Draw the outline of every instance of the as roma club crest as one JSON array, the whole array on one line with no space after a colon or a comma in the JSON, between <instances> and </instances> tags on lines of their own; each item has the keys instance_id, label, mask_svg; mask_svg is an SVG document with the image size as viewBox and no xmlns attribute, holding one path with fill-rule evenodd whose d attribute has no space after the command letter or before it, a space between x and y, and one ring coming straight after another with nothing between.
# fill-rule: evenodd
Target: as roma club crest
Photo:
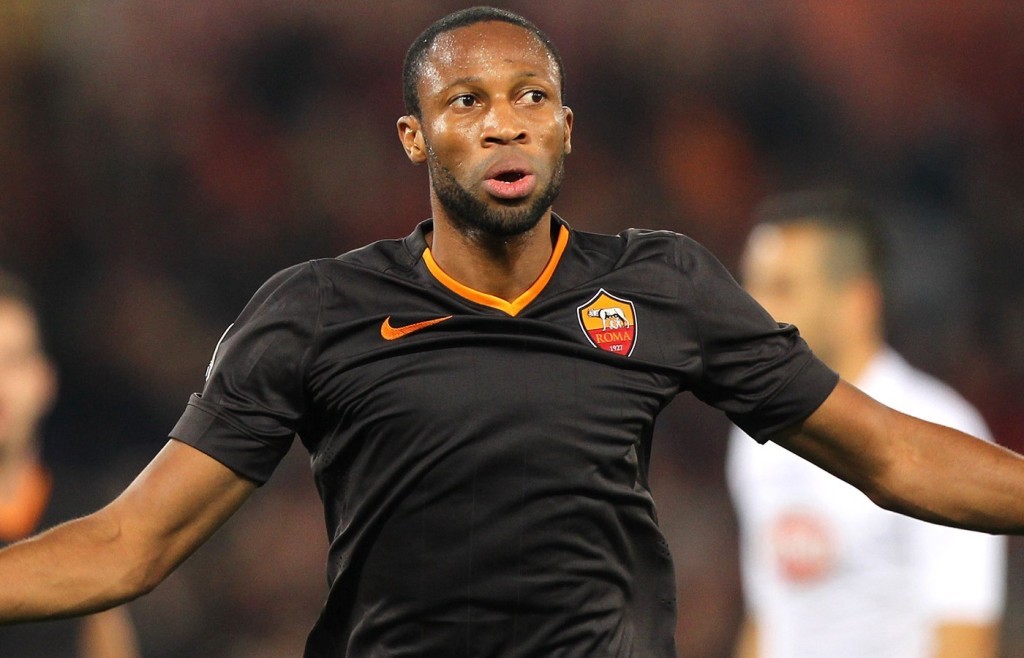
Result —
<instances>
[{"instance_id":1,"label":"as roma club crest","mask_svg":"<svg viewBox=\"0 0 1024 658\"><path fill-rule=\"evenodd\" d=\"M601 289L590 301L578 307L578 318L582 329L591 344L600 349L628 357L632 353L636 340L636 312L632 301L617 297Z\"/></svg>"}]
</instances>

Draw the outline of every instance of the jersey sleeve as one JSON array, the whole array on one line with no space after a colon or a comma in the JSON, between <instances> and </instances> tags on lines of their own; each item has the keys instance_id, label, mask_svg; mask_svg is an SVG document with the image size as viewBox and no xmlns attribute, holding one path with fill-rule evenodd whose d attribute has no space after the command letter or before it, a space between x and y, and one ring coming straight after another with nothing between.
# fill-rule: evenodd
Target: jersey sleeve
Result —
<instances>
[{"instance_id":1,"label":"jersey sleeve","mask_svg":"<svg viewBox=\"0 0 1024 658\"><path fill-rule=\"evenodd\" d=\"M681 238L678 256L695 305L694 317L700 344L702 371L692 391L698 398L725 412L731 421L762 444L781 430L803 420L821 405L838 383L838 376L813 354L794 326L777 323L735 280L725 267L708 251L692 240Z\"/></svg>"},{"instance_id":2,"label":"jersey sleeve","mask_svg":"<svg viewBox=\"0 0 1024 658\"><path fill-rule=\"evenodd\" d=\"M289 449L305 412L305 372L315 349L320 316L321 300L318 277L312 262L281 271L264 284L225 333L215 349L202 393L192 395L184 412L169 436L195 447L257 484L264 484Z\"/></svg>"}]
</instances>

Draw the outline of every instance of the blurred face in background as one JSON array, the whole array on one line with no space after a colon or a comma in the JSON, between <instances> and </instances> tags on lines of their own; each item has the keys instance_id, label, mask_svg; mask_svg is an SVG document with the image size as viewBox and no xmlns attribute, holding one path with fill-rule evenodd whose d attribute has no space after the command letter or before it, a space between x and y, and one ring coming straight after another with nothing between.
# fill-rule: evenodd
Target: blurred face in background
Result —
<instances>
[{"instance_id":1,"label":"blurred face in background","mask_svg":"<svg viewBox=\"0 0 1024 658\"><path fill-rule=\"evenodd\" d=\"M0 299L0 462L31 449L40 420L49 410L56 394L56 376L51 364L43 352L36 319L31 311L19 302L8 299Z\"/></svg>"},{"instance_id":2,"label":"blurred face in background","mask_svg":"<svg viewBox=\"0 0 1024 658\"><path fill-rule=\"evenodd\" d=\"M797 224L784 226L764 225L755 228L749 239L740 265L744 288L778 321L795 325L816 354L831 366L842 343L848 317L843 311L848 284L835 280L826 266L831 246L827 233L814 225Z\"/></svg>"}]
</instances>

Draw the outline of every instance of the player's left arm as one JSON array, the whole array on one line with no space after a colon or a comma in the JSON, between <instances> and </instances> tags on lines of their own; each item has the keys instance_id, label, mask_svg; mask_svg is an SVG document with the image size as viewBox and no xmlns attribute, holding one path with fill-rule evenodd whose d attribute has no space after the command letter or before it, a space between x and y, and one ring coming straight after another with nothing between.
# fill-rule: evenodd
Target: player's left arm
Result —
<instances>
[{"instance_id":1,"label":"player's left arm","mask_svg":"<svg viewBox=\"0 0 1024 658\"><path fill-rule=\"evenodd\" d=\"M844 381L840 382L824 403L804 421L772 437L778 444L855 486L881 507L931 522L993 533L1024 534L1024 457L1004 448L955 430L911 417L884 406Z\"/></svg>"}]
</instances>

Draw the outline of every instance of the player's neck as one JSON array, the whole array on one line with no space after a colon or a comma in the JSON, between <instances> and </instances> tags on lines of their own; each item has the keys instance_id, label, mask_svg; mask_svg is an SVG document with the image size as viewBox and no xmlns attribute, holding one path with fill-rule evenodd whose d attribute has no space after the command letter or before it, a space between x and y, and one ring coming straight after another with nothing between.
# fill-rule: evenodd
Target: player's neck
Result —
<instances>
[{"instance_id":1,"label":"player's neck","mask_svg":"<svg viewBox=\"0 0 1024 658\"><path fill-rule=\"evenodd\" d=\"M433 232L428 238L431 254L439 267L456 281L477 291L509 301L515 300L535 282L550 260L553 252L552 221L550 210L531 230L512 238L497 238L476 234L467 234L442 219L435 218Z\"/></svg>"}]
</instances>

